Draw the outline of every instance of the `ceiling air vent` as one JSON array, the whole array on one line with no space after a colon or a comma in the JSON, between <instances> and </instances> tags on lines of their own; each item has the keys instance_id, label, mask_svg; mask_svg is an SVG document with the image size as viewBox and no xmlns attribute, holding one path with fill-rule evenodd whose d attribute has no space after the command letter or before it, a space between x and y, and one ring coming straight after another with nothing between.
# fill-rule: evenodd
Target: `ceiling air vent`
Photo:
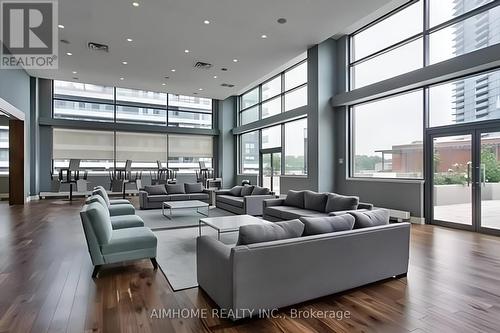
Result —
<instances>
[{"instance_id":1,"label":"ceiling air vent","mask_svg":"<svg viewBox=\"0 0 500 333\"><path fill-rule=\"evenodd\" d=\"M195 68L200 69L210 69L212 66L212 64L204 62L198 61L197 61L194 66Z\"/></svg>"},{"instance_id":2,"label":"ceiling air vent","mask_svg":"<svg viewBox=\"0 0 500 333\"><path fill-rule=\"evenodd\" d=\"M221 86L223 87L227 87L231 88L235 86L234 84L224 83L222 83Z\"/></svg>"},{"instance_id":3,"label":"ceiling air vent","mask_svg":"<svg viewBox=\"0 0 500 333\"><path fill-rule=\"evenodd\" d=\"M108 45L92 42L88 42L88 48L91 50L96 51L100 51L109 52L109 47Z\"/></svg>"}]
</instances>

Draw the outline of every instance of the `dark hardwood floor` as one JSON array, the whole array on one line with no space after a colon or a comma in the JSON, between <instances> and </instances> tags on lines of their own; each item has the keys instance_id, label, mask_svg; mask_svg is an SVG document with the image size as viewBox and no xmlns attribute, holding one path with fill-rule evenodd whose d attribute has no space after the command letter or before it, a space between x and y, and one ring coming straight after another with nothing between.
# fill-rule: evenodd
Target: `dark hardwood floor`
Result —
<instances>
[{"instance_id":1,"label":"dark hardwood floor","mask_svg":"<svg viewBox=\"0 0 500 333\"><path fill-rule=\"evenodd\" d=\"M212 309L215 305L204 293L196 288L173 292L161 271L153 271L150 261L104 267L96 281L91 278L92 269L78 213L83 201L77 200L72 203L54 200L42 200L22 206L9 207L5 202L0 202L0 332L272 332L498 332L500 328L500 238L496 237L431 226L412 226L410 269L407 278L393 279L316 300L281 310L279 318L245 320L234 323L227 320L209 317L201 319L196 318L158 319L152 317L154 309ZM306 315L314 311L349 311L351 317L340 320L333 318L322 318L316 312L316 318L292 318L294 309L304 310Z\"/></svg>"}]
</instances>

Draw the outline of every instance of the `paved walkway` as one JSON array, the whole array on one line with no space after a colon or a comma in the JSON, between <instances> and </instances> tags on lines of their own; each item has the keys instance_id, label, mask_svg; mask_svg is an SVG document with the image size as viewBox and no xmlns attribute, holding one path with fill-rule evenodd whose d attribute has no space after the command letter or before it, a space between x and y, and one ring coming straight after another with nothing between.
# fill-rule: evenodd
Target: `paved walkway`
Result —
<instances>
[{"instance_id":1,"label":"paved walkway","mask_svg":"<svg viewBox=\"0 0 500 333\"><path fill-rule=\"evenodd\" d=\"M439 220L471 225L472 221L471 204L458 204L438 206L434 206L434 219ZM482 212L482 226L496 229L500 229L500 200L488 200L482 202L481 208Z\"/></svg>"}]
</instances>

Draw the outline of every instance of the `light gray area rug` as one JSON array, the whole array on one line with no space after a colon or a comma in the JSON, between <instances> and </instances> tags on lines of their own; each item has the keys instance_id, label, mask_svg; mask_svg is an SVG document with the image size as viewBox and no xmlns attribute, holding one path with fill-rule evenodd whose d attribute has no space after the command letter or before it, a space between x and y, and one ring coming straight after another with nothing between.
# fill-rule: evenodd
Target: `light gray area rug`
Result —
<instances>
[{"instance_id":1,"label":"light gray area rug","mask_svg":"<svg viewBox=\"0 0 500 333\"><path fill-rule=\"evenodd\" d=\"M196 274L196 239L199 234L199 219L206 217L200 214L197 214L195 209L176 210L171 220L161 214L161 209L154 209L152 210L136 210L136 214L143 218L145 225L153 230L158 239L157 256L157 261L163 273L166 277L174 291L190 288L198 286ZM235 214L214 207L210 207L209 217L230 216ZM238 232L221 235L221 240L227 244L235 244L237 240ZM216 238L218 233L210 227L204 226L201 233Z\"/></svg>"},{"instance_id":2,"label":"light gray area rug","mask_svg":"<svg viewBox=\"0 0 500 333\"><path fill-rule=\"evenodd\" d=\"M196 287L198 286L196 271L196 239L199 234L199 230L197 226L196 228L191 228L173 229L154 232L158 239L157 260L159 265L174 291ZM221 241L227 244L235 244L237 241L238 232L221 235ZM217 238L217 231L205 225L202 229L202 234Z\"/></svg>"},{"instance_id":3,"label":"light gray area rug","mask_svg":"<svg viewBox=\"0 0 500 333\"><path fill-rule=\"evenodd\" d=\"M199 219L205 217L203 214L196 213L196 209L190 209L174 210L172 220L162 215L161 209L142 210L136 210L136 214L142 218L146 226L153 230L161 230L191 227L198 227ZM235 215L231 213L215 207L210 207L209 213L209 217L228 216Z\"/></svg>"}]
</instances>

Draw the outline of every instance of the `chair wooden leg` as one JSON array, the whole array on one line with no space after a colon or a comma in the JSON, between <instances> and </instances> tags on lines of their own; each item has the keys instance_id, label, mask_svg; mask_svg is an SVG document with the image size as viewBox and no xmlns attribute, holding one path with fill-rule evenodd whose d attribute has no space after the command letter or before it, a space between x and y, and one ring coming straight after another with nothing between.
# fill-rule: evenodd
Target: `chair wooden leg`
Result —
<instances>
[{"instance_id":1,"label":"chair wooden leg","mask_svg":"<svg viewBox=\"0 0 500 333\"><path fill-rule=\"evenodd\" d=\"M92 275L92 279L93 277L94 279L97 278L99 271L101 267L101 265L96 265L94 268Z\"/></svg>"},{"instance_id":2,"label":"chair wooden leg","mask_svg":"<svg viewBox=\"0 0 500 333\"><path fill-rule=\"evenodd\" d=\"M158 264L156 260L156 258L150 258L152 264L154 268L154 270L157 270L158 268Z\"/></svg>"}]
</instances>

